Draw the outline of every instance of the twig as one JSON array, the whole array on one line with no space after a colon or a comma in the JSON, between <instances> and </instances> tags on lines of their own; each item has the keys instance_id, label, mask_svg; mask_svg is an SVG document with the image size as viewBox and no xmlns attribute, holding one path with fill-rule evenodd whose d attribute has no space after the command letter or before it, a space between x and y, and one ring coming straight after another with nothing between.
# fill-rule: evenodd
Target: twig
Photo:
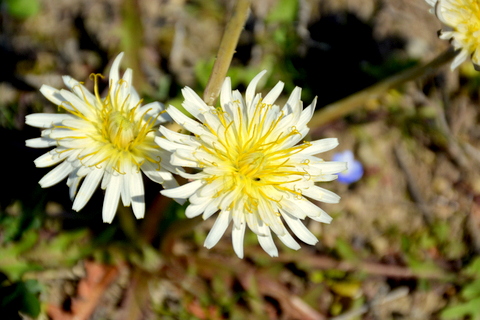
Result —
<instances>
[{"instance_id":1,"label":"twig","mask_svg":"<svg viewBox=\"0 0 480 320\"><path fill-rule=\"evenodd\" d=\"M438 105L440 104L435 104L436 114L435 123L438 130L445 140L445 147L447 151L453 160L457 163L459 167L466 172L469 172L471 169L471 163L467 157L462 147L456 138L451 131L445 115L445 109L448 107L449 103L445 90L442 91L443 102L444 106Z\"/></svg>"},{"instance_id":2,"label":"twig","mask_svg":"<svg viewBox=\"0 0 480 320\"><path fill-rule=\"evenodd\" d=\"M309 124L310 127L317 128L323 125L346 115L358 108L363 106L366 101L376 98L390 89L397 87L404 83L435 72L437 68L451 60L457 53L452 50L454 49L449 49L441 54L430 62L426 64L414 67L392 76L380 82L350 96L333 103L324 107L314 115Z\"/></svg>"},{"instance_id":3,"label":"twig","mask_svg":"<svg viewBox=\"0 0 480 320\"><path fill-rule=\"evenodd\" d=\"M61 308L56 306L50 305L47 306L47 313L53 320L88 320L94 311L100 301L101 297L110 284L114 281L118 274L118 268L116 267L103 265L93 262L85 261L86 277L80 281L78 288L78 296L72 300L71 313L65 311Z\"/></svg>"},{"instance_id":4,"label":"twig","mask_svg":"<svg viewBox=\"0 0 480 320\"><path fill-rule=\"evenodd\" d=\"M431 226L433 221L433 215L429 209L427 204L419 188L417 182L417 178L413 174L410 169L407 162L406 155L405 156L406 151L400 140L393 149L396 160L406 179L408 191L412 199L416 204L422 215L424 222L427 226Z\"/></svg>"},{"instance_id":5,"label":"twig","mask_svg":"<svg viewBox=\"0 0 480 320\"><path fill-rule=\"evenodd\" d=\"M125 295L125 298L122 305L123 312L119 314L116 320L139 320L144 318L144 310L146 310L146 306L149 301L148 284L148 279L144 273L139 268L135 268L132 273L128 288Z\"/></svg>"},{"instance_id":6,"label":"twig","mask_svg":"<svg viewBox=\"0 0 480 320\"><path fill-rule=\"evenodd\" d=\"M276 258L276 261L286 262L301 261L302 265L308 266L310 270L320 269L324 270L329 269L333 269L345 271L355 271L364 272L370 275L382 276L392 278L414 278L431 279L448 280L453 276L446 271L441 270L435 271L430 270L423 272L411 270L410 268L396 265L389 265L380 263L364 261L352 262L344 261L340 261L334 258L324 255L303 255L283 253L282 255ZM258 251L258 254L265 254L263 252ZM251 250L249 253L255 255Z\"/></svg>"},{"instance_id":7,"label":"twig","mask_svg":"<svg viewBox=\"0 0 480 320\"><path fill-rule=\"evenodd\" d=\"M218 97L222 84L225 78L238 42L238 40L248 15L251 0L239 0L236 5L234 15L228 23L224 32L213 69L206 87L203 98L207 105L213 105Z\"/></svg>"}]
</instances>

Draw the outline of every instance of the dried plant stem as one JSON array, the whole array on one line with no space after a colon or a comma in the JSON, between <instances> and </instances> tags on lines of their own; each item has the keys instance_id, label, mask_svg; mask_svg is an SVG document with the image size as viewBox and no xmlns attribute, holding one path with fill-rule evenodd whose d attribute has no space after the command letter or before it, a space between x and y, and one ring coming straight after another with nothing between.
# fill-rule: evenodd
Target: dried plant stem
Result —
<instances>
[{"instance_id":1,"label":"dried plant stem","mask_svg":"<svg viewBox=\"0 0 480 320\"><path fill-rule=\"evenodd\" d=\"M238 0L235 11L231 19L228 23L222 37L216 60L214 64L213 69L206 87L203 98L207 105L213 105L218 97L222 84L225 78L238 42L239 37L244 26L246 20L248 16L251 0Z\"/></svg>"},{"instance_id":2,"label":"dried plant stem","mask_svg":"<svg viewBox=\"0 0 480 320\"><path fill-rule=\"evenodd\" d=\"M140 50L138 49L142 47L143 41L141 36L144 32L141 17L139 0L124 0L120 8L121 12L122 22L120 30L121 34L120 41L120 49L125 52L125 58L124 63L134 70L142 71ZM133 81L134 87L141 92L151 92L152 90L143 72L136 72Z\"/></svg>"},{"instance_id":3,"label":"dried plant stem","mask_svg":"<svg viewBox=\"0 0 480 320\"><path fill-rule=\"evenodd\" d=\"M378 83L345 98L326 106L316 113L308 125L312 128L317 128L325 124L342 117L363 106L366 101L376 98L388 90L399 86L404 83L435 72L437 68L450 61L457 53L452 48L442 53L430 62L426 64L414 67L392 76Z\"/></svg>"}]
</instances>

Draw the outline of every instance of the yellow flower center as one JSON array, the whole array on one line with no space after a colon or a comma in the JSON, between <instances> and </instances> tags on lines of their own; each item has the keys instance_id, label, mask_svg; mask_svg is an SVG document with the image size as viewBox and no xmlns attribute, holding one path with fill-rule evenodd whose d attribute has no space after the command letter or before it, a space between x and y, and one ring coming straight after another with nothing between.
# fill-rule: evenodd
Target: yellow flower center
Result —
<instances>
[{"instance_id":1,"label":"yellow flower center","mask_svg":"<svg viewBox=\"0 0 480 320\"><path fill-rule=\"evenodd\" d=\"M101 151L108 151L108 156L93 164L96 166L105 161L110 161L114 170L121 173L122 161L133 162L136 166L140 167L145 160L155 163L159 163L160 159L154 159L152 151L160 148L154 141L154 135L150 134L155 130L154 126L156 121L156 117L146 118L147 110L140 116L137 114L142 102L142 99L133 107L130 106L130 95L123 95L122 91L127 84L124 80L119 80L113 96L110 91L106 98L101 98L98 91L98 78L103 76L96 74L92 74L91 77L94 81L94 90L96 102L93 106L85 96L83 101L96 115L96 117L90 118L86 116L76 109L70 102L66 101L64 103L70 106L64 110L93 125L95 130L85 131L85 138L89 138L96 142L95 152L79 156L80 160L86 159L91 156ZM74 130L80 130L72 127L59 126L59 127Z\"/></svg>"},{"instance_id":2,"label":"yellow flower center","mask_svg":"<svg viewBox=\"0 0 480 320\"><path fill-rule=\"evenodd\" d=\"M463 11L467 13L464 17L464 22L466 25L468 30L467 32L467 36L478 40L480 28L480 6L478 1L475 0L470 3L470 7L468 8L462 8L462 12Z\"/></svg>"},{"instance_id":3,"label":"yellow flower center","mask_svg":"<svg viewBox=\"0 0 480 320\"><path fill-rule=\"evenodd\" d=\"M222 161L221 167L224 171L224 176L214 176L210 181L220 178L224 180L224 189L219 191L216 197L237 189L238 197L243 196L245 209L249 212L253 212L257 209L259 197L277 202L281 199L274 199L267 194L272 187L278 190L291 192L300 196L298 191L282 186L285 184L298 181L309 173L305 170L298 171L298 166L307 164L307 162L301 164L297 163L292 164L289 158L311 145L307 142L288 148L282 148L285 141L295 135L300 134L295 127L286 128L273 139L272 134L277 128L283 116L279 115L277 119L267 124L267 114L273 106L259 102L252 117L246 120L238 105L239 119L239 124L229 119L220 111L215 112L225 129L225 139L220 138L216 131L206 125L210 132L218 137L218 142L223 146L222 150L217 148L201 147L201 149L213 155ZM216 163L209 163L198 158L201 167L210 166L220 166ZM268 125L267 131L263 128ZM232 207L238 198L233 201Z\"/></svg>"},{"instance_id":4,"label":"yellow flower center","mask_svg":"<svg viewBox=\"0 0 480 320\"><path fill-rule=\"evenodd\" d=\"M109 114L107 119L105 119L108 124L105 128L106 138L108 140L118 149L124 150L128 149L131 143L134 139L134 124L119 111L114 111Z\"/></svg>"}]
</instances>

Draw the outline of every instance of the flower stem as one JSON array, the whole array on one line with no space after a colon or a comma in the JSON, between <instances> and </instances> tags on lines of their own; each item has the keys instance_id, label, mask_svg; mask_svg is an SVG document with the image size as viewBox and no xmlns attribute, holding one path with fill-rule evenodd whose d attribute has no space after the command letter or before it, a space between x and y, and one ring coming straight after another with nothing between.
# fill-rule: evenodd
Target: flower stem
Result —
<instances>
[{"instance_id":1,"label":"flower stem","mask_svg":"<svg viewBox=\"0 0 480 320\"><path fill-rule=\"evenodd\" d=\"M119 204L117 211L120 226L122 230L129 239L135 242L139 240L139 236L136 224L136 220L134 219L134 215L132 210L131 207L124 207L123 204Z\"/></svg>"},{"instance_id":2,"label":"flower stem","mask_svg":"<svg viewBox=\"0 0 480 320\"><path fill-rule=\"evenodd\" d=\"M428 63L422 65L416 66L394 75L378 83L338 101L324 107L314 115L309 124L310 128L317 128L346 115L363 106L366 101L376 98L388 90L399 86L404 83L435 72L437 68L450 61L458 53L451 48L450 48Z\"/></svg>"},{"instance_id":3,"label":"flower stem","mask_svg":"<svg viewBox=\"0 0 480 320\"><path fill-rule=\"evenodd\" d=\"M238 42L239 37L244 26L246 20L248 16L251 0L238 0L234 13L227 25L222 38L217 55L217 58L214 64L213 69L206 87L203 98L207 105L213 105L218 97L222 84L226 76Z\"/></svg>"}]
</instances>

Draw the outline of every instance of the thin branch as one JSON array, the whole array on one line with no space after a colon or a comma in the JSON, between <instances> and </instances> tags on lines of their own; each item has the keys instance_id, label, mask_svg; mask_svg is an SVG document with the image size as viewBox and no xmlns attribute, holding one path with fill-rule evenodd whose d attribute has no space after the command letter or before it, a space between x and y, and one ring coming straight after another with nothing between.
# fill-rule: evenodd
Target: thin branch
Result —
<instances>
[{"instance_id":1,"label":"thin branch","mask_svg":"<svg viewBox=\"0 0 480 320\"><path fill-rule=\"evenodd\" d=\"M234 15L228 23L224 32L220 45L215 63L203 96L204 100L207 105L213 105L218 97L223 82L226 76L238 42L239 37L244 26L246 20L248 16L251 0L239 0L236 5Z\"/></svg>"},{"instance_id":2,"label":"thin branch","mask_svg":"<svg viewBox=\"0 0 480 320\"><path fill-rule=\"evenodd\" d=\"M325 124L342 117L363 106L367 100L376 98L387 91L409 81L434 73L439 67L448 62L457 54L452 48L442 53L430 62L426 64L414 67L392 76L378 83L345 98L326 106L314 115L309 124L310 128L317 128Z\"/></svg>"}]
</instances>

